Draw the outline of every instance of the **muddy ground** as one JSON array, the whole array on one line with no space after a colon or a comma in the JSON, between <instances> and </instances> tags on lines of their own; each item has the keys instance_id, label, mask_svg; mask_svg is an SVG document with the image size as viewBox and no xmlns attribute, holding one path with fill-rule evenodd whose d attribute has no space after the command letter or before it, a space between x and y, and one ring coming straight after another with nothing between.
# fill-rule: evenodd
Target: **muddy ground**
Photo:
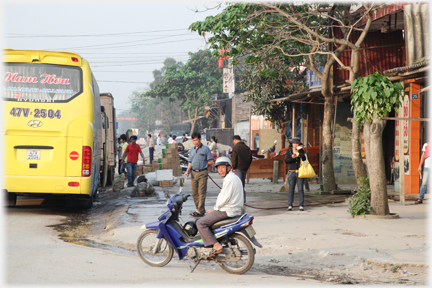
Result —
<instances>
[{"instance_id":1,"label":"muddy ground","mask_svg":"<svg viewBox=\"0 0 432 288\"><path fill-rule=\"evenodd\" d=\"M286 241L279 244L277 239L271 239L265 235L260 235L258 230L256 238L263 244L264 249L257 249L255 263L251 270L273 275L283 275L289 277L294 277L298 280L313 279L325 283L346 284L413 285L425 285L428 277L428 269L425 265L407 264L403 265L370 261L342 253L330 253L314 249L313 242L307 249L302 245L296 246L295 242L311 241L305 237L299 237L295 235L284 236ZM124 189L120 192L114 192L109 187L100 190L93 208L89 210L70 214L65 222L53 226L59 233L59 237L65 241L80 245L109 250L124 254L137 255L135 241L121 241L113 234L127 228L136 227L136 239L142 231L139 226L148 222L155 221L160 214L165 211L164 205L170 192L175 193L179 188L164 189L156 187L156 195L152 197L130 197L131 188ZM284 218L287 213L283 207L287 196L283 193L248 193L248 202L251 207L247 207L247 212L256 216L279 215ZM313 195L307 195L309 203L315 203L313 207L322 207L326 205L339 205L334 203L346 202L347 195L335 195L323 201ZM187 215L194 210L193 201L189 201L185 203L183 215L186 221L190 220ZM363 237L367 236L352 230L335 231L341 235L349 235L355 237ZM207 206L211 207L216 199L218 193L209 191L207 199ZM199 269L206 269L217 265L213 263L202 263ZM314 233L311 238L319 240ZM186 260L180 260L188 262L192 265L192 261Z\"/></svg>"}]
</instances>

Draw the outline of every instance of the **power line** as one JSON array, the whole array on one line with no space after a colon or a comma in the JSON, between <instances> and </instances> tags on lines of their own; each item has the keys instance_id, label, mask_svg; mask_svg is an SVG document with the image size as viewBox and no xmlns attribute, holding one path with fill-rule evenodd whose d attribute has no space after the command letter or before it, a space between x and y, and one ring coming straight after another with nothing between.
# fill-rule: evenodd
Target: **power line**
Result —
<instances>
[{"instance_id":1,"label":"power line","mask_svg":"<svg viewBox=\"0 0 432 288\"><path fill-rule=\"evenodd\" d=\"M131 45L127 45L112 47L101 47L85 48L88 49L105 49L120 48L129 47L146 45L148 46L161 44L172 43L188 41L195 40L202 40L199 38L191 38L189 39L179 40L175 41L171 41L152 43L146 43ZM48 51L57 50L67 50L71 49L73 50L78 49L78 50L82 48L72 48L68 47L70 48L59 48L51 49L53 48L47 49L43 49L46 50L50 50ZM84 55L84 51L79 53L83 53ZM127 53L126 51L125 54Z\"/></svg>"},{"instance_id":2,"label":"power line","mask_svg":"<svg viewBox=\"0 0 432 288\"><path fill-rule=\"evenodd\" d=\"M123 44L126 44L139 42L143 42L162 39L169 37L174 37L188 35L192 34L190 33L182 33L184 34L172 35L167 35L167 36L150 39L144 39L131 41L127 41L111 43L100 44L94 45L85 46L71 47L67 49L71 49L88 48L98 47L103 46L101 47L110 48L105 46L107 46ZM56 49L60 49L62 48L58 48Z\"/></svg>"},{"instance_id":3,"label":"power line","mask_svg":"<svg viewBox=\"0 0 432 288\"><path fill-rule=\"evenodd\" d=\"M91 63L147 63L158 62L166 60L166 58L163 58L159 59L150 59L136 60L132 60L128 61L122 60L117 61L113 60L109 60L103 61L99 60L93 61L88 61ZM187 58L182 58L179 60L187 60Z\"/></svg>"},{"instance_id":4,"label":"power line","mask_svg":"<svg viewBox=\"0 0 432 288\"><path fill-rule=\"evenodd\" d=\"M152 71L129 71L131 70L125 71L101 71L93 70L94 73L108 72L121 73L125 72L128 73L139 73L150 72L154 72Z\"/></svg>"},{"instance_id":5,"label":"power line","mask_svg":"<svg viewBox=\"0 0 432 288\"><path fill-rule=\"evenodd\" d=\"M119 81L103 80L95 80L98 82L106 82L110 83L108 82L121 83L137 83L144 84L148 84L151 82L141 82L125 81Z\"/></svg>"},{"instance_id":6,"label":"power line","mask_svg":"<svg viewBox=\"0 0 432 288\"><path fill-rule=\"evenodd\" d=\"M5 37L10 38L14 38L27 37L25 38L34 37L45 37L49 38L58 37L95 37L116 36L122 36L140 34L150 33L161 32L170 32L174 31L189 30L188 29L181 29L159 30L151 31L129 32L119 33L97 34L85 34L67 35L63 35L41 34L15 34L17 33L12 34L6 33Z\"/></svg>"}]
</instances>

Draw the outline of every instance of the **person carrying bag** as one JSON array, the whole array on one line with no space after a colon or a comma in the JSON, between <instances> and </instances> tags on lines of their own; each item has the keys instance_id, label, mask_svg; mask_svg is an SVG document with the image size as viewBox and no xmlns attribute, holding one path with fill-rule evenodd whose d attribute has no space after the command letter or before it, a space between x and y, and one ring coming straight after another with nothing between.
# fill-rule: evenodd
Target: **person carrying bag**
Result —
<instances>
[{"instance_id":1,"label":"person carrying bag","mask_svg":"<svg viewBox=\"0 0 432 288\"><path fill-rule=\"evenodd\" d=\"M297 185L299 197L299 210L304 212L304 191L303 186L304 178L299 178L299 170L301 161L307 161L306 154L302 147L299 138L295 137L291 140L292 146L287 151L285 158L285 163L288 164L288 173L287 175L289 187L288 204L287 211L291 211L293 207L294 195L295 186ZM305 165L311 167L310 163L309 165Z\"/></svg>"},{"instance_id":2,"label":"person carrying bag","mask_svg":"<svg viewBox=\"0 0 432 288\"><path fill-rule=\"evenodd\" d=\"M309 162L306 155L305 154L306 160L304 161L300 159L300 165L298 174L298 178L312 178L316 176L315 172L312 166Z\"/></svg>"}]
</instances>

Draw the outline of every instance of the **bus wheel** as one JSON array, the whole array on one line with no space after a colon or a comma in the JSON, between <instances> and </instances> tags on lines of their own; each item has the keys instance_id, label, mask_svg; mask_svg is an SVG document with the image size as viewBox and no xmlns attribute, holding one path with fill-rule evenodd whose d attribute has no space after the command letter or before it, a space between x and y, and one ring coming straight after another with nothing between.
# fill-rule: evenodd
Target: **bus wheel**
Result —
<instances>
[{"instance_id":1,"label":"bus wheel","mask_svg":"<svg viewBox=\"0 0 432 288\"><path fill-rule=\"evenodd\" d=\"M14 193L5 192L5 200L6 206L14 206L16 205L17 195Z\"/></svg>"}]
</instances>

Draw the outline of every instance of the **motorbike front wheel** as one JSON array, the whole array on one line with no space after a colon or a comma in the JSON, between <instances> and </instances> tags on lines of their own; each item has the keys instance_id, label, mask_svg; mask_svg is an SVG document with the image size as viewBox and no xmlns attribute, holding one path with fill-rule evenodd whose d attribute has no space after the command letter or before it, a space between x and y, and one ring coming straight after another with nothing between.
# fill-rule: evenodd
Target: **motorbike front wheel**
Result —
<instances>
[{"instance_id":1,"label":"motorbike front wheel","mask_svg":"<svg viewBox=\"0 0 432 288\"><path fill-rule=\"evenodd\" d=\"M151 266L156 267L162 267L168 264L172 260L174 250L167 240L165 238L157 239L157 230L145 230L139 237L137 241L137 247L138 253L141 259L146 263Z\"/></svg>"},{"instance_id":2,"label":"motorbike front wheel","mask_svg":"<svg viewBox=\"0 0 432 288\"><path fill-rule=\"evenodd\" d=\"M254 256L255 252L249 240L244 236L239 234L235 234L227 241L231 241L231 245L233 249L238 249L242 255L238 259L234 260L218 261L218 263L221 267L223 269L229 273L234 274L242 274L248 271L252 266L254 262Z\"/></svg>"}]
</instances>

